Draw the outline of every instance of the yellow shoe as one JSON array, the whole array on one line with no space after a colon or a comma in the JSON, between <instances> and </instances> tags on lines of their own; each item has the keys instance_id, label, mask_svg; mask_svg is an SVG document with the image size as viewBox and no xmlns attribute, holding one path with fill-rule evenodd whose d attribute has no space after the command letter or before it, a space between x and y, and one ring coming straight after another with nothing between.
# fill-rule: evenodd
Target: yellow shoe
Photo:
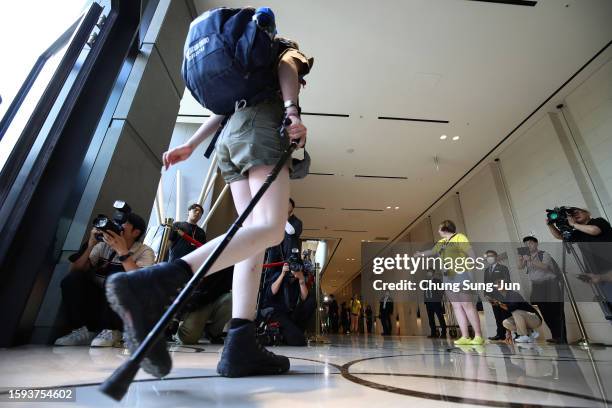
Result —
<instances>
[{"instance_id":1,"label":"yellow shoe","mask_svg":"<svg viewBox=\"0 0 612 408\"><path fill-rule=\"evenodd\" d=\"M480 355L481 355L485 352L485 348L481 345L474 345L472 346L472 350L473 350Z\"/></svg>"},{"instance_id":2,"label":"yellow shoe","mask_svg":"<svg viewBox=\"0 0 612 408\"><path fill-rule=\"evenodd\" d=\"M472 339L463 336L463 337L460 338L454 341L454 344L457 345L471 345L472 343Z\"/></svg>"},{"instance_id":3,"label":"yellow shoe","mask_svg":"<svg viewBox=\"0 0 612 408\"><path fill-rule=\"evenodd\" d=\"M473 347L474 346L468 345L456 345L457 349L461 350L462 351L467 354L471 354Z\"/></svg>"},{"instance_id":4,"label":"yellow shoe","mask_svg":"<svg viewBox=\"0 0 612 408\"><path fill-rule=\"evenodd\" d=\"M471 340L469 344L474 345L482 345L485 343L484 339L480 336L476 336Z\"/></svg>"}]
</instances>

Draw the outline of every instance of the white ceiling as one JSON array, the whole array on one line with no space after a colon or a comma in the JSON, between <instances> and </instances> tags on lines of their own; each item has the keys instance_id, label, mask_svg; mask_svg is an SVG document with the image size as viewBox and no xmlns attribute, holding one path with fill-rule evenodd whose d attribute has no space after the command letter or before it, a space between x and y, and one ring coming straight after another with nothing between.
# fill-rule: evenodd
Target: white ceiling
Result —
<instances>
[{"instance_id":1,"label":"white ceiling","mask_svg":"<svg viewBox=\"0 0 612 408\"><path fill-rule=\"evenodd\" d=\"M395 236L419 215L612 39L612 0L540 0L535 7L504 5L462 0L343 0L230 2L194 0L198 12L218 6L268 6L275 10L279 34L297 40L304 52L315 57L315 64L300 98L304 112L348 114L350 118L309 116L303 118L309 132L308 148L313 160L310 172L334 173L334 177L312 175L292 184L292 195L298 207L321 207L325 210L297 208L296 212L306 227L321 230L304 232L304 236L342 238L326 272L322 288L335 292L360 268L360 241ZM202 115L207 113L186 93L181 104L180 115ZM448 120L449 124L378 120L379 116ZM355 174L408 177L400 180L354 178ZM384 209L380 212L347 212L341 208ZM571 84L556 95L559 102L571 89ZM178 120L202 121L206 118L183 118ZM455 134L461 137L456 143L450 140ZM368 232L339 232L333 230L355 230ZM445 142L438 138L443 134L450 136ZM439 170L434 163L436 155L439 159ZM400 207L388 211L387 206Z\"/></svg>"}]
</instances>

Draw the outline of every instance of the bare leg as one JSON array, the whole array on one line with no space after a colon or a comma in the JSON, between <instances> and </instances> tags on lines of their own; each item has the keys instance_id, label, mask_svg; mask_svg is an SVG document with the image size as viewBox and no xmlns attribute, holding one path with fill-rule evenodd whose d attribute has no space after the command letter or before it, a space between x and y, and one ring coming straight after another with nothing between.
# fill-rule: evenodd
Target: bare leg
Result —
<instances>
[{"instance_id":1,"label":"bare leg","mask_svg":"<svg viewBox=\"0 0 612 408\"><path fill-rule=\"evenodd\" d=\"M264 254L264 250L254 255L235 264L232 287L232 317L253 320L256 314L257 294L261 277ZM249 172L248 184L246 189L242 184L234 189L232 182L232 191L237 212L242 213L265 180L272 167L268 166L258 166ZM278 222L279 217L271 216L266 209L258 204L243 226L250 227L255 225ZM289 193L288 177L285 177L286 189L273 191L277 196L267 196L268 200L276 200L276 203L284 203L284 210L278 210L283 218L287 212ZM282 182L278 178L275 183ZM264 201L265 195L260 202ZM270 188L266 193L270 193Z\"/></svg>"},{"instance_id":2,"label":"bare leg","mask_svg":"<svg viewBox=\"0 0 612 408\"><path fill-rule=\"evenodd\" d=\"M480 319L475 305L471 302L462 302L462 306L464 310L468 320L472 326L474 330L475 336L479 336L482 337L481 329L480 324Z\"/></svg>"},{"instance_id":3,"label":"bare leg","mask_svg":"<svg viewBox=\"0 0 612 408\"><path fill-rule=\"evenodd\" d=\"M464 337L469 337L469 334L466 314L462 306L462 302L451 302L455 316L455 317L460 328L461 334Z\"/></svg>"},{"instance_id":4,"label":"bare leg","mask_svg":"<svg viewBox=\"0 0 612 408\"><path fill-rule=\"evenodd\" d=\"M266 248L276 245L283 239L288 206L289 190L289 180L287 166L281 170L276 180L272 183L242 227L238 231L214 264L208 274L209 275L258 254L263 253ZM231 187L237 211L241 212L247 205L255 191L262 185L273 166L258 166L250 170L248 183L244 180L232 183ZM200 267L224 236L219 236L182 258L195 271ZM236 280L236 270L233 276Z\"/></svg>"}]
</instances>

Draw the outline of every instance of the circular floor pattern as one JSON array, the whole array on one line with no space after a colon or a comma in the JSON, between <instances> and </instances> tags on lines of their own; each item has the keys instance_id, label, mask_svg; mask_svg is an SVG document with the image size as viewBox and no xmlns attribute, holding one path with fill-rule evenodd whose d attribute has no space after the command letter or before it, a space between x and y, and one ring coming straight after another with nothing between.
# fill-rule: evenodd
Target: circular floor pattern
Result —
<instances>
[{"instance_id":1,"label":"circular floor pattern","mask_svg":"<svg viewBox=\"0 0 612 408\"><path fill-rule=\"evenodd\" d=\"M293 360L300 360L318 363L335 368L338 372L330 372L326 374L318 372L297 373L289 373L289 375L303 376L312 375L340 375L347 380L359 385L386 392L431 400L484 406L501 407L524 408L526 404L502 401L488 400L432 393L396 387L378 383L361 378L356 375L387 376L422 378L436 380L473 382L556 394L562 396L582 399L586 401L612 404L612 402L586 395L540 387L501 382L497 381L473 379L449 376L402 373L388 373L366 372L355 374L350 373L350 368L356 364L370 360L403 357L419 357L425 355L440 355L436 353L420 353L418 354L402 354L370 357L351 361L342 365L313 359L297 357L288 357ZM154 378L136 380L132 383L146 383L150 382L221 378L219 375L199 375L195 376L166 377L162 380ZM37 388L44 389L97 387L101 382L88 383L50 386ZM529 403L529 407L552 408L559 408L559 405L544 405ZM203 349L195 347L185 347L195 351L183 351L196 353L205 352ZM1 396L9 391L0 391Z\"/></svg>"},{"instance_id":2,"label":"circular floor pattern","mask_svg":"<svg viewBox=\"0 0 612 408\"><path fill-rule=\"evenodd\" d=\"M409 354L407 355L399 355L381 356L365 358L352 361L345 364L341 367L342 376L346 379L360 385L383 391L419 398L441 401L484 406L501 407L524 408L527 404L501 401L479 399L445 395L396 387L378 383L363 379L354 374L350 373L350 367L361 362L378 359L388 358L420 356L425 354ZM401 376L419 378L426 378L479 383L545 392L570 397L582 399L593 402L598 402L604 404L612 404L612 401L608 401L598 398L570 392L532 386L486 380L472 379L457 377L411 374L369 373L358 373L362 375ZM558 408L561 406L555 405L544 405L529 403L529 407L552 408ZM587 405L584 407L591 407Z\"/></svg>"}]
</instances>

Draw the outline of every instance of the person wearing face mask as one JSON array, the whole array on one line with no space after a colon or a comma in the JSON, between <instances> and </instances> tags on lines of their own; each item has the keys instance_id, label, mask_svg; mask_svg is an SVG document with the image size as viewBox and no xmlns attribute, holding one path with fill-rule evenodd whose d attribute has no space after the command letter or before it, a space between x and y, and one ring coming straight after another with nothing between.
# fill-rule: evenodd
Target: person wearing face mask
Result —
<instances>
[{"instance_id":1,"label":"person wearing face mask","mask_svg":"<svg viewBox=\"0 0 612 408\"><path fill-rule=\"evenodd\" d=\"M424 300L427 312L429 325L431 334L427 338L446 338L446 332L447 328L444 316L444 308L442 303L443 291L441 290L434 290L428 289L424 291ZM442 281L438 275L432 270L428 270L426 274L428 279L433 283L441 285ZM441 331L439 335L435 324L435 316L437 316Z\"/></svg>"},{"instance_id":2,"label":"person wearing face mask","mask_svg":"<svg viewBox=\"0 0 612 408\"><path fill-rule=\"evenodd\" d=\"M487 264L487 266L484 272L484 284L494 284L497 280L502 280L505 282L510 282L510 275L509 270L505 265L498 263L498 255L496 251L492 250L488 250L485 255ZM505 338L506 329L503 324L503 321L511 316L507 311L500 307L499 302L499 292L495 288L487 297L494 313L496 324L496 335L488 338L489 340L496 341L504 340Z\"/></svg>"}]
</instances>

